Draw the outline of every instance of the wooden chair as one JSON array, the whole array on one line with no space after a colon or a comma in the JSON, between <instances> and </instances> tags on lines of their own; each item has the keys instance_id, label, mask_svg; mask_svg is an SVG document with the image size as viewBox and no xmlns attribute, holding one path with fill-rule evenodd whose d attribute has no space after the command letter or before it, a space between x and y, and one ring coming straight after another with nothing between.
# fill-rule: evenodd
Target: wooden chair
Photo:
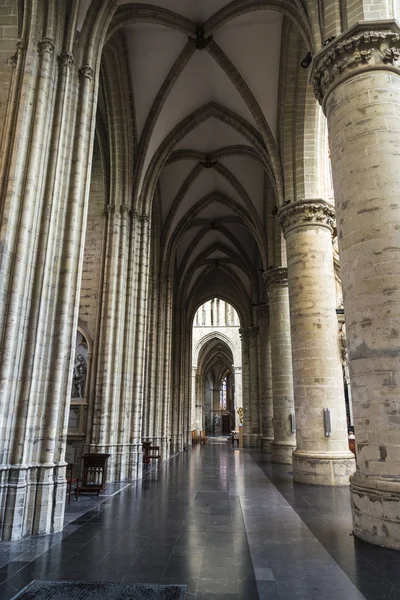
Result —
<instances>
[{"instance_id":1,"label":"wooden chair","mask_svg":"<svg viewBox=\"0 0 400 600\"><path fill-rule=\"evenodd\" d=\"M144 465L148 466L150 464L151 460L160 459L161 459L160 448L159 446L152 446L150 441L144 441L142 442L143 452L143 461Z\"/></svg>"},{"instance_id":2,"label":"wooden chair","mask_svg":"<svg viewBox=\"0 0 400 600\"><path fill-rule=\"evenodd\" d=\"M72 487L75 483L76 485L75 491L76 497L77 500L78 498L78 494L79 478L74 476L74 464L72 463L68 463L66 470L67 491L68 503L69 504L71 500L72 491Z\"/></svg>"}]
</instances>

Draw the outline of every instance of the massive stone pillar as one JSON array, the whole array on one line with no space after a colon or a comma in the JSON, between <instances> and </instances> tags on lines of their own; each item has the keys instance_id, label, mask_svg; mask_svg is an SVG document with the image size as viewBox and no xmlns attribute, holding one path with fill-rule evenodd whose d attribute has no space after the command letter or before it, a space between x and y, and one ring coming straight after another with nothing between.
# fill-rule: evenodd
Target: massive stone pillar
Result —
<instances>
[{"instance_id":1,"label":"massive stone pillar","mask_svg":"<svg viewBox=\"0 0 400 600\"><path fill-rule=\"evenodd\" d=\"M273 408L274 440L271 444L272 450L272 462L291 464L292 460L292 453L296 445L296 434L292 431L290 415L294 413L293 379L289 303L287 275L287 268L277 268L267 271L266 279L269 300L270 322L271 354L273 401Z\"/></svg>"},{"instance_id":2,"label":"massive stone pillar","mask_svg":"<svg viewBox=\"0 0 400 600\"><path fill-rule=\"evenodd\" d=\"M348 442L342 368L338 336L334 268L332 248L332 226L334 222L334 208L322 200L300 200L279 209L278 218L282 225L286 241L288 272L293 372L297 446L293 456L293 481L322 485L348 485L350 476L355 470L354 455L349 451ZM328 432L324 418L324 408L329 410L330 427Z\"/></svg>"},{"instance_id":3,"label":"massive stone pillar","mask_svg":"<svg viewBox=\"0 0 400 600\"><path fill-rule=\"evenodd\" d=\"M400 415L399 408L400 386L400 202L399 120L400 108L400 32L397 23L388 21L374 23L370 21L356 25L337 38L314 57L313 72L314 89L328 119L341 267L349 355L357 454L357 471L350 481L355 535L367 541L384 546L400 549Z\"/></svg>"},{"instance_id":4,"label":"massive stone pillar","mask_svg":"<svg viewBox=\"0 0 400 600\"><path fill-rule=\"evenodd\" d=\"M273 422L273 402L272 379L271 354L270 324L269 321L269 310L268 303L257 307L257 316L259 327L258 354L259 372L259 420L261 425L260 440L260 444L262 452L267 453L271 453L271 444L274 439Z\"/></svg>"}]
</instances>

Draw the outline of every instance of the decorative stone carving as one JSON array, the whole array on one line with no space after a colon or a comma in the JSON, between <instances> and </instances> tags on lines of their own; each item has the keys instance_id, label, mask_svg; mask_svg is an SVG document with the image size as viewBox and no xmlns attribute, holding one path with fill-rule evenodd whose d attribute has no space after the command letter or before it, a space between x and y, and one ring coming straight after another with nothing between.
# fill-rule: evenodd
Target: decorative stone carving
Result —
<instances>
[{"instance_id":1,"label":"decorative stone carving","mask_svg":"<svg viewBox=\"0 0 400 600\"><path fill-rule=\"evenodd\" d=\"M288 286L287 271L287 267L278 267L280 268L271 269L263 274L263 278L268 288L274 286Z\"/></svg>"},{"instance_id":2,"label":"decorative stone carving","mask_svg":"<svg viewBox=\"0 0 400 600\"><path fill-rule=\"evenodd\" d=\"M239 334L242 340L243 339L247 339L251 337L255 337L258 336L259 332L259 327L257 326L250 326L248 327L241 327L239 330Z\"/></svg>"},{"instance_id":3,"label":"decorative stone carving","mask_svg":"<svg viewBox=\"0 0 400 600\"><path fill-rule=\"evenodd\" d=\"M23 39L19 39L16 44L16 52L9 59L14 68L17 64L19 55L22 53L25 48L25 42Z\"/></svg>"},{"instance_id":4,"label":"decorative stone carving","mask_svg":"<svg viewBox=\"0 0 400 600\"><path fill-rule=\"evenodd\" d=\"M120 211L121 215L128 214L129 214L130 210L130 207L127 205L121 205L120 207Z\"/></svg>"},{"instance_id":5,"label":"decorative stone carving","mask_svg":"<svg viewBox=\"0 0 400 600\"><path fill-rule=\"evenodd\" d=\"M191 42L195 45L196 49L201 50L205 49L207 46L211 41L213 39L211 35L206 38L204 38L204 33L203 28L202 26L198 26L196 32L196 38L188 37L189 41Z\"/></svg>"},{"instance_id":6,"label":"decorative stone carving","mask_svg":"<svg viewBox=\"0 0 400 600\"><path fill-rule=\"evenodd\" d=\"M269 304L267 303L257 306L255 310L258 321L269 318Z\"/></svg>"},{"instance_id":7,"label":"decorative stone carving","mask_svg":"<svg viewBox=\"0 0 400 600\"><path fill-rule=\"evenodd\" d=\"M14 67L16 67L18 60L18 54L17 52L13 54L9 59L10 64Z\"/></svg>"},{"instance_id":8,"label":"decorative stone carving","mask_svg":"<svg viewBox=\"0 0 400 600\"><path fill-rule=\"evenodd\" d=\"M308 227L312 225L327 227L332 230L335 224L335 209L331 204L319 199L313 199L311 200L302 200L294 202L280 208L277 217L282 227L285 237L291 230L303 227Z\"/></svg>"},{"instance_id":9,"label":"decorative stone carving","mask_svg":"<svg viewBox=\"0 0 400 600\"><path fill-rule=\"evenodd\" d=\"M345 326L346 325L342 324L339 334L339 342L340 352L342 360L342 365L344 366L348 365L349 361L348 358L347 339L346 335Z\"/></svg>"},{"instance_id":10,"label":"decorative stone carving","mask_svg":"<svg viewBox=\"0 0 400 600\"><path fill-rule=\"evenodd\" d=\"M142 214L135 210L133 211L132 212L132 217L136 220L140 221L141 222L148 222L149 220L149 215L145 214Z\"/></svg>"},{"instance_id":11,"label":"decorative stone carving","mask_svg":"<svg viewBox=\"0 0 400 600\"><path fill-rule=\"evenodd\" d=\"M74 64L74 59L73 55L67 52L63 52L58 58L60 67L62 68L66 67L67 68L71 68Z\"/></svg>"},{"instance_id":12,"label":"decorative stone carving","mask_svg":"<svg viewBox=\"0 0 400 600\"><path fill-rule=\"evenodd\" d=\"M103 214L105 215L103 216L109 216L114 214L115 212L115 205L111 204L107 204Z\"/></svg>"},{"instance_id":13,"label":"decorative stone carving","mask_svg":"<svg viewBox=\"0 0 400 600\"><path fill-rule=\"evenodd\" d=\"M38 48L39 54L43 55L46 52L51 55L54 51L54 43L48 38L43 38L38 44Z\"/></svg>"},{"instance_id":14,"label":"decorative stone carving","mask_svg":"<svg viewBox=\"0 0 400 600\"><path fill-rule=\"evenodd\" d=\"M240 328L239 329L239 333L241 340L249 338L248 337L248 327L242 327Z\"/></svg>"},{"instance_id":15,"label":"decorative stone carving","mask_svg":"<svg viewBox=\"0 0 400 600\"><path fill-rule=\"evenodd\" d=\"M254 326L248 327L248 333L249 337L257 337L259 334L259 329L258 325L256 326Z\"/></svg>"},{"instance_id":16,"label":"decorative stone carving","mask_svg":"<svg viewBox=\"0 0 400 600\"><path fill-rule=\"evenodd\" d=\"M94 76L94 71L92 67L90 65L86 64L87 65L83 65L79 70L80 75L84 78L91 80L93 80Z\"/></svg>"},{"instance_id":17,"label":"decorative stone carving","mask_svg":"<svg viewBox=\"0 0 400 600\"><path fill-rule=\"evenodd\" d=\"M352 76L361 72L373 69L388 69L400 74L400 28L396 21L392 20L374 22L370 21L356 24L337 38L330 44L325 47L314 57L311 78L315 95L318 101L323 105L330 92L341 82Z\"/></svg>"},{"instance_id":18,"label":"decorative stone carving","mask_svg":"<svg viewBox=\"0 0 400 600\"><path fill-rule=\"evenodd\" d=\"M217 161L211 159L210 155L206 155L204 160L200 161L200 162L204 167L204 168L208 169L212 168L216 165Z\"/></svg>"}]
</instances>

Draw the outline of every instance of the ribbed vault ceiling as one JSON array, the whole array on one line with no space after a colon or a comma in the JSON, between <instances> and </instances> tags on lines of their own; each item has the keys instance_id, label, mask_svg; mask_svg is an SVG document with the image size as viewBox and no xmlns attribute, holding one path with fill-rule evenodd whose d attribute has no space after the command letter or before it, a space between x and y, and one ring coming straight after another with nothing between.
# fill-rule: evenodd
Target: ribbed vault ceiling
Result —
<instances>
[{"instance_id":1,"label":"ribbed vault ceiling","mask_svg":"<svg viewBox=\"0 0 400 600\"><path fill-rule=\"evenodd\" d=\"M282 172L279 154L279 93L281 45L283 14L266 8L265 3L212 0L159 0L151 5L141 2L121 4L110 27L109 40L122 33L126 48L129 75L133 96L136 137L136 156L134 168L134 194L146 208L157 204L161 238L161 261L169 275L174 275L176 290L183 304L194 301L193 297L222 296L220 284L225 288L227 301L238 297L236 305L258 303L262 294L261 270L268 267L266 225L267 212L282 201Z\"/></svg>"},{"instance_id":2,"label":"ribbed vault ceiling","mask_svg":"<svg viewBox=\"0 0 400 600\"><path fill-rule=\"evenodd\" d=\"M215 337L207 342L200 351L198 359L198 372L205 378L211 374L213 381L219 384L228 371L232 371L233 361L233 356L231 350L225 342Z\"/></svg>"}]
</instances>

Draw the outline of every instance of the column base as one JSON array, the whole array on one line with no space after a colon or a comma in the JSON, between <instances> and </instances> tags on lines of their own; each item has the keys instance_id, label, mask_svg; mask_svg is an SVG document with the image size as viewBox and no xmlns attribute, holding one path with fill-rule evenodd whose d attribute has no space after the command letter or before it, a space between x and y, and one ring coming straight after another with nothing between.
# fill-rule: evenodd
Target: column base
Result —
<instances>
[{"instance_id":1,"label":"column base","mask_svg":"<svg viewBox=\"0 0 400 600\"><path fill-rule=\"evenodd\" d=\"M141 441L136 443L122 444L91 444L89 448L89 453L110 453L107 463L107 482L114 482L136 480L142 478L143 453Z\"/></svg>"},{"instance_id":2,"label":"column base","mask_svg":"<svg viewBox=\"0 0 400 600\"><path fill-rule=\"evenodd\" d=\"M61 531L64 519L66 482L65 478L66 462L55 465L54 463L42 464L16 465L5 466L0 469L0 506L2 517L0 524L0 540L19 540L30 535L44 535Z\"/></svg>"},{"instance_id":3,"label":"column base","mask_svg":"<svg viewBox=\"0 0 400 600\"><path fill-rule=\"evenodd\" d=\"M177 454L182 452L184 447L183 444L183 439L182 434L174 434L172 435L171 436L171 454Z\"/></svg>"},{"instance_id":4,"label":"column base","mask_svg":"<svg viewBox=\"0 0 400 600\"><path fill-rule=\"evenodd\" d=\"M357 472L350 479L350 486L353 521L354 535L362 540L372 544L393 549L400 550L400 483L399 479L381 479L373 477L367 477Z\"/></svg>"},{"instance_id":5,"label":"column base","mask_svg":"<svg viewBox=\"0 0 400 600\"><path fill-rule=\"evenodd\" d=\"M243 437L243 447L246 448L258 448L260 444L260 436L257 434L244 434Z\"/></svg>"},{"instance_id":6,"label":"column base","mask_svg":"<svg viewBox=\"0 0 400 600\"><path fill-rule=\"evenodd\" d=\"M170 448L169 447L169 442L168 438L164 437L154 437L153 440L153 445L155 446L159 446L160 450L161 457L161 461L165 461L169 459Z\"/></svg>"},{"instance_id":7,"label":"column base","mask_svg":"<svg viewBox=\"0 0 400 600\"><path fill-rule=\"evenodd\" d=\"M298 483L304 483L313 485L332 486L345 486L349 485L349 478L354 473L356 466L354 455L349 451L345 451L340 453L328 452L316 452L296 450L293 453L293 480Z\"/></svg>"},{"instance_id":8,"label":"column base","mask_svg":"<svg viewBox=\"0 0 400 600\"><path fill-rule=\"evenodd\" d=\"M271 448L272 452L271 461L274 463L283 464L287 464L292 465L292 454L295 449L295 445L289 442L281 442L273 441L271 444Z\"/></svg>"},{"instance_id":9,"label":"column base","mask_svg":"<svg viewBox=\"0 0 400 600\"><path fill-rule=\"evenodd\" d=\"M261 452L267 454L271 454L272 452L272 444L274 440L274 438L272 438L266 436L262 436L264 437L260 437L260 444Z\"/></svg>"}]
</instances>

